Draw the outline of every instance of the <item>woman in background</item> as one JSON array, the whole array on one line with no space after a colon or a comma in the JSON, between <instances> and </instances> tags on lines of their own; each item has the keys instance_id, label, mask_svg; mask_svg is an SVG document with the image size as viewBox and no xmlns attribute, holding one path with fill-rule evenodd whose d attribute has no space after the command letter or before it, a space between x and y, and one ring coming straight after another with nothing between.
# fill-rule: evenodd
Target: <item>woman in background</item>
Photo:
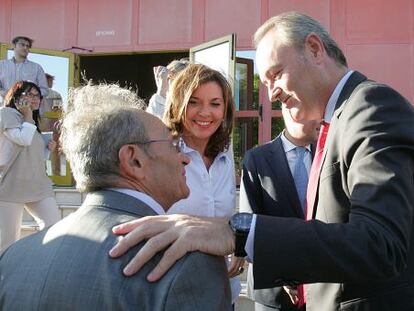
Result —
<instances>
[{"instance_id":1,"label":"woman in background","mask_svg":"<svg viewBox=\"0 0 414 311\"><path fill-rule=\"evenodd\" d=\"M45 152L46 146L39 129L39 107L41 100L40 88L34 83L27 81L19 81L14 84L5 96L5 105L0 110L0 253L8 246L19 238L23 209L24 207L32 215L38 224L40 229L53 224L60 219L60 214L55 200L51 182L45 172ZM50 151L56 147L56 142L50 140L47 147Z\"/></svg>"},{"instance_id":2,"label":"woman in background","mask_svg":"<svg viewBox=\"0 0 414 311\"><path fill-rule=\"evenodd\" d=\"M201 64L187 64L186 68L181 71L174 79L169 89L167 100L167 107L164 117L164 122L172 131L173 137L181 137L185 143L184 152L191 160L186 167L187 184L190 189L189 197L176 203L168 210L168 214L186 214L213 217L222 217L229 218L235 212L236 202L236 194L233 162L227 151L229 146L233 127L234 105L231 88L224 76L219 72ZM238 297L241 287L239 279L236 277L231 279L232 298L233 304ZM232 266L228 274L233 277L244 263L242 259Z\"/></svg>"}]
</instances>

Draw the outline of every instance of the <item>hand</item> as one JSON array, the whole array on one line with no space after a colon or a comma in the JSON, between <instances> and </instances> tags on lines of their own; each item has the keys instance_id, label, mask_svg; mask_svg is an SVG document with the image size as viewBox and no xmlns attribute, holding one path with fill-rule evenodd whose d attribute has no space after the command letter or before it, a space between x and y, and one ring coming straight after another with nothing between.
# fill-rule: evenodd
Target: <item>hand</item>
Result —
<instances>
[{"instance_id":1,"label":"hand","mask_svg":"<svg viewBox=\"0 0 414 311\"><path fill-rule=\"evenodd\" d=\"M48 148L50 151L51 152L52 152L56 149L57 145L56 141L52 140L49 140L48 144Z\"/></svg>"},{"instance_id":2,"label":"hand","mask_svg":"<svg viewBox=\"0 0 414 311\"><path fill-rule=\"evenodd\" d=\"M232 253L234 249L234 240L233 233L229 227L227 219L220 218L197 217L185 215L167 215L163 216L151 216L145 217L113 227L114 234L126 234L109 252L110 257L118 257L125 253L130 248L144 240L149 239L146 243L124 269L123 273L128 276L135 274L140 268L158 252L167 248L161 260L158 264L147 277L147 281L154 282L161 278L176 261L182 257L188 252L199 251L213 255L224 256Z\"/></svg>"},{"instance_id":3,"label":"hand","mask_svg":"<svg viewBox=\"0 0 414 311\"><path fill-rule=\"evenodd\" d=\"M242 274L244 271L244 265L245 261L244 257L237 257L232 254L231 256L231 260L230 265L228 268L228 275L230 278Z\"/></svg>"},{"instance_id":4,"label":"hand","mask_svg":"<svg viewBox=\"0 0 414 311\"><path fill-rule=\"evenodd\" d=\"M297 305L299 301L299 298L298 291L297 287L291 286L283 286L283 288L289 296L291 300L291 302L295 305Z\"/></svg>"},{"instance_id":5,"label":"hand","mask_svg":"<svg viewBox=\"0 0 414 311\"><path fill-rule=\"evenodd\" d=\"M25 98L19 98L21 99L17 102L16 103L16 107L21 114L23 115L24 119L24 121L31 123L34 123L33 118L33 114L32 110L30 106L30 102L29 101L24 99Z\"/></svg>"},{"instance_id":6,"label":"hand","mask_svg":"<svg viewBox=\"0 0 414 311\"><path fill-rule=\"evenodd\" d=\"M169 87L168 74L169 73L167 68L163 66L155 66L157 67L153 67L155 81L157 86L157 94L165 98Z\"/></svg>"}]
</instances>

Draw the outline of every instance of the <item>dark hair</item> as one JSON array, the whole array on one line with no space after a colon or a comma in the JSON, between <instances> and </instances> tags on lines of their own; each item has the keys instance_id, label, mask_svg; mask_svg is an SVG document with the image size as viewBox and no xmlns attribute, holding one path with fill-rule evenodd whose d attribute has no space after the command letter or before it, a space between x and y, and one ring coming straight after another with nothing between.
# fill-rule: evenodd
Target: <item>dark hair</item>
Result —
<instances>
[{"instance_id":1,"label":"dark hair","mask_svg":"<svg viewBox=\"0 0 414 311\"><path fill-rule=\"evenodd\" d=\"M24 40L28 42L29 42L29 48L31 48L34 41L34 40L28 37L24 36L17 36L12 39L12 44L16 45L19 40Z\"/></svg>"},{"instance_id":2,"label":"dark hair","mask_svg":"<svg viewBox=\"0 0 414 311\"><path fill-rule=\"evenodd\" d=\"M221 152L225 151L229 146L231 133L232 133L234 119L234 100L232 94L232 90L230 85L224 76L219 72L201 64L192 64L190 63L175 77L170 87L167 102L167 108L164 114L163 122L171 129L173 136L178 136L182 134L184 130L184 126L186 119L186 111L189 100L195 90L203 84L209 82L216 82L221 87L224 103L224 119L220 126L210 138L204 155L210 157L215 158Z\"/></svg>"},{"instance_id":3,"label":"dark hair","mask_svg":"<svg viewBox=\"0 0 414 311\"><path fill-rule=\"evenodd\" d=\"M23 93L28 92L32 89L35 88L38 92L40 96L40 101L42 98L41 91L39 87L34 83L29 81L18 81L11 87L5 96L5 105L3 106L13 108L17 110L16 104L19 100ZM40 118L39 110L37 109L38 110L33 110L33 119L37 128L37 131L40 132L39 126L39 122Z\"/></svg>"}]
</instances>

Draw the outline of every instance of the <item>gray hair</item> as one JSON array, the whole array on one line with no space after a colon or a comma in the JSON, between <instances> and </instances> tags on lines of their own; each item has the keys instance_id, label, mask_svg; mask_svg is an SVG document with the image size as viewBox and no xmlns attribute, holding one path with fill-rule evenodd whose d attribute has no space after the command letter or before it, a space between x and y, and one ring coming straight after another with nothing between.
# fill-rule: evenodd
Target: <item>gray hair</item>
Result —
<instances>
[{"instance_id":1,"label":"gray hair","mask_svg":"<svg viewBox=\"0 0 414 311\"><path fill-rule=\"evenodd\" d=\"M114 186L119 179L119 161L118 152L123 145L132 142L140 142L148 140L145 125L142 118L144 102L139 99L136 94L117 85L100 84L95 86L89 85L70 90L67 110L62 123L60 140L63 151L71 164L71 168L79 190L83 192L89 192L102 188Z\"/></svg>"},{"instance_id":2,"label":"gray hair","mask_svg":"<svg viewBox=\"0 0 414 311\"><path fill-rule=\"evenodd\" d=\"M176 76L184 69L185 69L190 62L188 59L183 58L179 60L174 60L169 63L166 67L169 71L172 79Z\"/></svg>"},{"instance_id":3,"label":"gray hair","mask_svg":"<svg viewBox=\"0 0 414 311\"><path fill-rule=\"evenodd\" d=\"M293 46L301 50L303 49L306 38L310 33L314 33L319 36L328 55L340 65L347 66L347 61L343 53L335 41L331 37L329 34L319 22L307 15L292 11L293 12L286 12L273 17L266 21L254 34L254 43L256 48L259 43L270 30L275 29L283 36L284 42L286 45Z\"/></svg>"}]
</instances>

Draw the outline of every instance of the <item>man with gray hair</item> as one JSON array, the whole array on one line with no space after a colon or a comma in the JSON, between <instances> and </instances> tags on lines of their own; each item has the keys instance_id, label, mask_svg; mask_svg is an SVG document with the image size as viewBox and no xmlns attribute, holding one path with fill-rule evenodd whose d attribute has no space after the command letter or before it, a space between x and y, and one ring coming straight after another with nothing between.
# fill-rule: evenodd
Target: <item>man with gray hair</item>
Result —
<instances>
[{"instance_id":1,"label":"man with gray hair","mask_svg":"<svg viewBox=\"0 0 414 311\"><path fill-rule=\"evenodd\" d=\"M171 133L159 119L141 110L136 95L129 91L113 85L87 86L73 90L69 97L70 104L63 121L61 139L62 147L71 164L78 189L87 193L85 201L78 210L49 229L19 241L10 247L0 259L0 310L207 310L231 310L230 291L226 266L223 258L194 252L186 256L171 269L167 277L157 283L148 283L145 276L160 260L161 254L152 259L140 274L130 277L123 276L121 272L124 265L145 243L135 246L128 257L117 260L111 259L106 254L119 238L113 235L111 229L113 225L144 216L163 214L175 202L188 196L190 191L186 184L185 167L189 162L188 157L181 152L182 142L172 138Z\"/></svg>"},{"instance_id":2,"label":"man with gray hair","mask_svg":"<svg viewBox=\"0 0 414 311\"><path fill-rule=\"evenodd\" d=\"M234 252L245 254L254 262L254 280L256 289L267 288L297 282L305 285L303 295L292 300L306 303L306 310L322 311L351 310L384 311L393 310L410 311L414 309L414 108L403 96L388 86L367 79L364 75L348 68L344 55L320 23L308 16L295 12L287 12L271 18L258 29L255 36L257 67L261 81L267 88L270 101L279 100L295 122L306 120L323 120L309 177L307 192L306 220L302 219L245 214L235 214L230 221L231 227L222 219L179 218L171 216L139 219L130 224L124 224L114 229L114 233L123 234L134 229L109 253L114 257L119 256L131 245L149 237L149 226L156 234L124 270L127 275L134 274L157 249L169 246L168 253L148 277L156 281L181 254L196 249L212 254L222 255Z\"/></svg>"}]
</instances>

